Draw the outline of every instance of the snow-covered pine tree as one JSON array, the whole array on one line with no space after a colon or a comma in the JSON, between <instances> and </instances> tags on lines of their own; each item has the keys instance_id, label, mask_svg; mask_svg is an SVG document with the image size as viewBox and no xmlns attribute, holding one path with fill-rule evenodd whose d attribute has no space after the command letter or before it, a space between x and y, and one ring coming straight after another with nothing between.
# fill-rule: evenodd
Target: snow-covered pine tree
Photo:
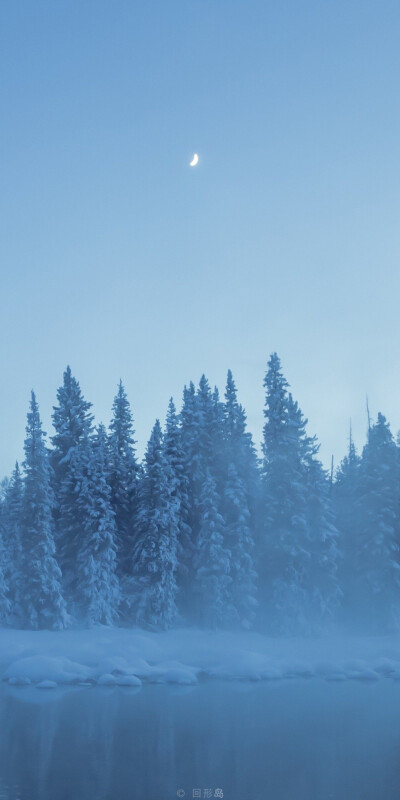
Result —
<instances>
[{"instance_id":1,"label":"snow-covered pine tree","mask_svg":"<svg viewBox=\"0 0 400 800\"><path fill-rule=\"evenodd\" d=\"M229 574L231 553L225 546L226 533L224 520L218 510L221 504L221 500L218 495L215 481L208 468L201 492L199 505L200 521L197 550L195 556L195 579L194 588L197 598L197 621L203 626L215 629L228 625L232 620L233 611L230 600L230 585L232 580Z\"/></svg>"},{"instance_id":2,"label":"snow-covered pine tree","mask_svg":"<svg viewBox=\"0 0 400 800\"><path fill-rule=\"evenodd\" d=\"M68 619L61 587L61 572L55 557L55 547L53 533L53 518L52 514L54 499L50 478L51 471L35 394L32 392L27 421L25 445L23 509L22 518L23 583L24 587L24 624L32 628L43 628L60 629L66 626Z\"/></svg>"},{"instance_id":3,"label":"snow-covered pine tree","mask_svg":"<svg viewBox=\"0 0 400 800\"><path fill-rule=\"evenodd\" d=\"M202 374L197 392L193 383L184 389L183 404L181 415L182 444L184 454L185 470L188 480L189 514L188 521L191 531L191 538L182 554L182 562L186 569L186 582L182 589L182 601L188 616L192 616L194 612L192 587L195 579L194 562L198 546L198 540L200 525L200 497L207 470L214 474L216 467L214 456L214 437L216 429L216 418L219 414L219 399L212 395L208 381Z\"/></svg>"},{"instance_id":4,"label":"snow-covered pine tree","mask_svg":"<svg viewBox=\"0 0 400 800\"><path fill-rule=\"evenodd\" d=\"M358 504L360 469L361 460L356 451L350 426L349 448L348 452L338 467L333 485L332 495L335 518L335 525L339 532L340 548L343 556L339 561L339 582L343 593L341 621L345 623L351 622L351 618L354 611L354 577L356 573L357 554Z\"/></svg>"},{"instance_id":5,"label":"snow-covered pine tree","mask_svg":"<svg viewBox=\"0 0 400 800\"><path fill-rule=\"evenodd\" d=\"M358 625L374 633L398 629L400 621L400 558L399 549L400 531L399 508L399 468L397 448L385 417L379 412L377 422L368 430L368 439L363 451L360 468L358 488L355 566L353 603L354 617Z\"/></svg>"},{"instance_id":6,"label":"snow-covered pine tree","mask_svg":"<svg viewBox=\"0 0 400 800\"><path fill-rule=\"evenodd\" d=\"M180 609L183 614L187 614L190 606L190 585L188 581L189 572L188 563L188 556L192 551L192 530L190 524L190 511L189 480L186 473L182 437L182 432L172 397L169 402L163 443L164 455L170 474L169 482L171 495L171 499L175 500L178 523L177 568L178 599L180 600Z\"/></svg>"},{"instance_id":7,"label":"snow-covered pine tree","mask_svg":"<svg viewBox=\"0 0 400 800\"><path fill-rule=\"evenodd\" d=\"M317 460L315 439L307 436L305 420L298 405L287 391L287 383L282 374L278 357L274 353L270 358L265 382L266 398L263 452L263 475L265 491L265 529L263 547L260 553L263 601L271 607L273 623L284 633L308 633L321 623L328 609L333 609L337 595L335 534L327 502L316 503L316 492L322 490L323 474ZM263 621L268 622L268 612Z\"/></svg>"},{"instance_id":8,"label":"snow-covered pine tree","mask_svg":"<svg viewBox=\"0 0 400 800\"><path fill-rule=\"evenodd\" d=\"M318 448L309 440L309 451L306 455L307 501L307 518L309 530L311 559L308 577L310 606L310 632L317 632L324 629L337 618L343 595L339 583L338 570L341 563L342 557L339 547L339 533L335 525L331 488L328 476L317 456Z\"/></svg>"},{"instance_id":9,"label":"snow-covered pine tree","mask_svg":"<svg viewBox=\"0 0 400 800\"><path fill-rule=\"evenodd\" d=\"M182 409L180 415L180 421L182 445L184 460L184 469L188 482L189 508L189 524L192 530L192 543L190 548L188 543L186 552L188 567L191 563L194 550L194 529L196 521L196 505L195 500L196 490L196 486L200 472L199 459L199 454L197 445L198 439L198 419L196 411L197 402L195 386L191 381L188 387L184 386Z\"/></svg>"},{"instance_id":10,"label":"snow-covered pine tree","mask_svg":"<svg viewBox=\"0 0 400 800\"><path fill-rule=\"evenodd\" d=\"M23 489L23 482L18 462L17 461L6 490L4 502L4 536L3 540L5 561L5 578L9 589L10 611L10 619L13 624L18 624L22 617L21 603L24 592L21 529L22 519Z\"/></svg>"},{"instance_id":11,"label":"snow-covered pine tree","mask_svg":"<svg viewBox=\"0 0 400 800\"><path fill-rule=\"evenodd\" d=\"M165 629L172 626L176 617L177 573L177 557L179 530L179 521L176 498L172 494L174 486L173 477L164 453L162 432L158 419L155 424L146 450L144 475L139 488L137 526L137 537L134 549L132 571L135 584L135 595L133 599L133 607L137 624L154 629Z\"/></svg>"},{"instance_id":12,"label":"snow-covered pine tree","mask_svg":"<svg viewBox=\"0 0 400 800\"><path fill-rule=\"evenodd\" d=\"M93 427L93 416L91 412L92 405L83 398L79 383L72 375L70 367L68 365L63 375L63 384L57 391L58 406L53 407L53 413L52 417L55 433L51 439L53 447L51 458L52 465L55 475L55 481L56 487L60 484L68 471L68 464L73 451L81 443L86 443L87 438L91 435Z\"/></svg>"},{"instance_id":13,"label":"snow-covered pine tree","mask_svg":"<svg viewBox=\"0 0 400 800\"><path fill-rule=\"evenodd\" d=\"M83 477L85 455L90 449L89 441L93 432L93 417L91 413L91 404L84 400L78 381L72 376L69 365L63 375L63 384L57 392L58 405L53 408L53 424L56 432L52 438L51 462L53 469L53 484L55 492L55 514L57 552L63 574L64 591L70 603L73 602L76 585L76 562L82 528L82 521L79 516L76 500Z\"/></svg>"},{"instance_id":14,"label":"snow-covered pine tree","mask_svg":"<svg viewBox=\"0 0 400 800\"><path fill-rule=\"evenodd\" d=\"M267 488L267 497L271 504L267 511L270 540L272 545L272 595L273 613L280 631L284 633L308 633L310 621L310 601L309 592L313 592L308 580L311 572L311 558L307 511L307 493L305 483L304 458L307 451L305 428L306 423L297 404L289 393L286 405L286 421L283 428L279 457L275 463L277 475ZM275 512L274 518L271 512Z\"/></svg>"},{"instance_id":15,"label":"snow-covered pine tree","mask_svg":"<svg viewBox=\"0 0 400 800\"><path fill-rule=\"evenodd\" d=\"M231 605L234 613L235 620L243 628L250 629L254 623L257 604L256 597L256 585L257 577L253 562L254 548L254 542L251 527L251 518L246 489L242 480L239 476L235 464L229 464L224 496L225 542L230 552L230 557L229 561L231 582L229 592Z\"/></svg>"},{"instance_id":16,"label":"snow-covered pine tree","mask_svg":"<svg viewBox=\"0 0 400 800\"><path fill-rule=\"evenodd\" d=\"M6 577L7 569L8 565L6 555L6 550L3 539L4 530L3 521L0 517L0 627L2 627L9 623L10 619L10 612L11 606L9 596L9 589Z\"/></svg>"},{"instance_id":17,"label":"snow-covered pine tree","mask_svg":"<svg viewBox=\"0 0 400 800\"><path fill-rule=\"evenodd\" d=\"M216 386L212 394L213 412L211 419L210 432L211 436L213 453L212 464L212 473L216 483L218 492L222 497L227 473L227 463L225 419L225 412L224 403L220 400L219 391Z\"/></svg>"},{"instance_id":18,"label":"snow-covered pine tree","mask_svg":"<svg viewBox=\"0 0 400 800\"><path fill-rule=\"evenodd\" d=\"M120 576L129 572L129 563L131 559L134 537L139 472L139 468L136 460L133 421L130 405L121 380L114 400L112 420L109 427L111 500L116 519L117 537L117 555L118 573Z\"/></svg>"},{"instance_id":19,"label":"snow-covered pine tree","mask_svg":"<svg viewBox=\"0 0 400 800\"><path fill-rule=\"evenodd\" d=\"M107 480L107 467L108 447L107 434L103 425L99 425L94 440L87 440L84 452L80 455L84 466L80 486L76 498L76 510L82 526L80 536L76 567L76 614L90 626L101 624L111 625L117 620L120 601L120 592L117 574L116 547L116 529L115 516L111 503L111 490Z\"/></svg>"},{"instance_id":20,"label":"snow-covered pine tree","mask_svg":"<svg viewBox=\"0 0 400 800\"><path fill-rule=\"evenodd\" d=\"M282 373L280 359L274 352L269 359L267 372L263 384L266 392L262 448L263 458L262 466L263 496L262 510L263 524L257 550L257 562L259 578L259 597L260 601L259 612L260 621L263 626L271 622L273 614L273 585L283 567L276 563L276 551L279 546L280 529L286 530L287 525L286 494L288 490L287 483L287 455L285 446L286 436L288 395L287 390L288 384Z\"/></svg>"},{"instance_id":21,"label":"snow-covered pine tree","mask_svg":"<svg viewBox=\"0 0 400 800\"><path fill-rule=\"evenodd\" d=\"M215 449L216 422L218 414L219 399L218 395L213 397L208 380L203 373L200 380L196 395L196 402L197 438L198 467L197 474L194 479L198 489L203 485L208 469L212 474L215 467L215 463L214 459Z\"/></svg>"},{"instance_id":22,"label":"snow-covered pine tree","mask_svg":"<svg viewBox=\"0 0 400 800\"><path fill-rule=\"evenodd\" d=\"M250 528L254 539L258 534L258 514L260 502L260 480L258 459L251 434L247 430L246 414L242 405L238 403L236 386L230 369L228 371L225 394L224 415L225 439L228 458L228 462L234 464L237 474L242 481L246 492L246 500L250 514Z\"/></svg>"}]
</instances>

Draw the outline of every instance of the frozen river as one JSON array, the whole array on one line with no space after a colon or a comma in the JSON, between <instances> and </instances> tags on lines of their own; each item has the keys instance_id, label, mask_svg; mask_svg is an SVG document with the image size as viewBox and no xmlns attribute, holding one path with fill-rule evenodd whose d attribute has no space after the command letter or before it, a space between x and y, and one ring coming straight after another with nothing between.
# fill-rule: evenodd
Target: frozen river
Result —
<instances>
[{"instance_id":1,"label":"frozen river","mask_svg":"<svg viewBox=\"0 0 400 800\"><path fill-rule=\"evenodd\" d=\"M387 680L371 683L348 681L334 683L316 679L251 683L229 682L207 682L192 687L146 686L139 690L117 687L40 690L33 687L2 687L0 694L0 797L10 800L173 800L178 797L223 797L229 800L397 800L400 796L400 684Z\"/></svg>"}]
</instances>

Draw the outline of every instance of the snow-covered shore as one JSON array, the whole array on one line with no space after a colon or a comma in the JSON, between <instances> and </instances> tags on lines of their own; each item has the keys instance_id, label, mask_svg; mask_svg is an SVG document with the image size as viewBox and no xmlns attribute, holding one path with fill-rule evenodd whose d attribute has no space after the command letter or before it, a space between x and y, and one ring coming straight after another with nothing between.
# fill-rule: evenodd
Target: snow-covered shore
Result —
<instances>
[{"instance_id":1,"label":"snow-covered shore","mask_svg":"<svg viewBox=\"0 0 400 800\"><path fill-rule=\"evenodd\" d=\"M295 678L317 678L327 680L378 680L385 678L400 680L400 637L374 637L366 638L338 637L327 639L298 639L268 638L255 633L221 633L184 629L161 633L150 633L137 628L129 629L98 628L90 630L71 630L63 632L0 630L0 677L11 685L34 684L41 688L51 688L61 684L75 684L139 686L143 683L165 683L192 684L209 679L240 680L281 680Z\"/></svg>"}]
</instances>

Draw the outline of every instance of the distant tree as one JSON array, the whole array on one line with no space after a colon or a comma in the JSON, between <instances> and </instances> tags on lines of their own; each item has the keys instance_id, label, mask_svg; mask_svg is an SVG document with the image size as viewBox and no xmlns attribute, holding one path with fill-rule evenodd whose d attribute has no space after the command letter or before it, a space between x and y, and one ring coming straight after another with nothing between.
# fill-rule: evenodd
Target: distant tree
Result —
<instances>
[{"instance_id":1,"label":"distant tree","mask_svg":"<svg viewBox=\"0 0 400 800\"><path fill-rule=\"evenodd\" d=\"M21 533L23 498L23 483L21 473L17 462L6 490L3 506L3 538L5 579L9 590L10 612L10 619L15 624L21 621L22 614L21 605L24 594L23 571L23 559Z\"/></svg>"},{"instance_id":2,"label":"distant tree","mask_svg":"<svg viewBox=\"0 0 400 800\"><path fill-rule=\"evenodd\" d=\"M335 524L330 481L327 473L316 456L318 448L312 445L306 457L307 505L307 518L309 531L311 564L308 576L310 608L310 630L313 632L324 629L337 618L338 612L342 602L343 594L339 581L339 569L342 559L340 544L339 532Z\"/></svg>"},{"instance_id":3,"label":"distant tree","mask_svg":"<svg viewBox=\"0 0 400 800\"><path fill-rule=\"evenodd\" d=\"M222 497L227 474L227 468L229 461L229 456L227 459L227 449L225 423L225 409L224 404L220 399L218 388L215 386L212 396L212 414L210 420L210 431L212 443L212 458L209 467L216 482L218 492Z\"/></svg>"},{"instance_id":4,"label":"distant tree","mask_svg":"<svg viewBox=\"0 0 400 800\"><path fill-rule=\"evenodd\" d=\"M76 600L77 613L90 626L101 624L111 625L117 620L120 601L120 592L116 569L116 529L115 516L111 503L111 492L107 479L107 436L104 426L100 425L97 430L97 434L93 442L88 441L83 457L84 467L80 489L76 499L77 509L82 526L78 552L76 569L77 577Z\"/></svg>"},{"instance_id":5,"label":"distant tree","mask_svg":"<svg viewBox=\"0 0 400 800\"><path fill-rule=\"evenodd\" d=\"M9 591L6 578L7 564L5 553L5 549L3 541L3 537L4 529L2 524L0 524L0 626L2 627L9 623L10 609Z\"/></svg>"},{"instance_id":6,"label":"distant tree","mask_svg":"<svg viewBox=\"0 0 400 800\"><path fill-rule=\"evenodd\" d=\"M309 631L310 616L308 591L311 587L308 582L311 564L311 559L307 513L307 494L305 485L304 460L307 450L307 443L305 431L305 421L298 406L289 393L286 409L286 423L283 429L279 458L275 461L276 475L267 490L267 497L270 504L270 512L267 508L270 541L272 545L272 597L273 615L280 630L285 633L304 633Z\"/></svg>"},{"instance_id":7,"label":"distant tree","mask_svg":"<svg viewBox=\"0 0 400 800\"><path fill-rule=\"evenodd\" d=\"M250 516L249 525L253 539L258 538L259 514L259 506L261 501L259 466L258 460L251 434L247 430L246 414L241 404L238 403L236 386L230 369L228 372L225 394L224 419L226 449L228 464L233 464L244 488Z\"/></svg>"},{"instance_id":8,"label":"distant tree","mask_svg":"<svg viewBox=\"0 0 400 800\"><path fill-rule=\"evenodd\" d=\"M133 421L130 405L121 381L120 381L117 394L114 400L112 420L110 424L109 440L110 450L110 474L111 500L116 519L118 572L119 576L129 571L129 562L131 558L134 538L138 483L139 477L139 468L136 460Z\"/></svg>"},{"instance_id":9,"label":"distant tree","mask_svg":"<svg viewBox=\"0 0 400 800\"><path fill-rule=\"evenodd\" d=\"M93 417L91 413L91 404L84 400L78 381L72 376L69 365L63 375L63 384L57 392L58 405L53 410L53 421L55 433L52 439L51 463L53 468L53 485L55 492L55 503L54 514L56 526L56 540L58 556L63 574L64 589L70 603L74 600L76 588L76 563L84 521L80 517L77 500L84 474L86 454L90 449L89 441L93 434Z\"/></svg>"},{"instance_id":10,"label":"distant tree","mask_svg":"<svg viewBox=\"0 0 400 800\"><path fill-rule=\"evenodd\" d=\"M355 587L354 580L356 572L357 557L358 503L361 459L357 454L350 429L349 447L348 452L341 462L336 472L332 495L335 518L335 525L339 531L340 541L340 546L343 556L339 561L339 582L343 591L342 612L342 622L349 622L354 612L354 593Z\"/></svg>"},{"instance_id":11,"label":"distant tree","mask_svg":"<svg viewBox=\"0 0 400 800\"><path fill-rule=\"evenodd\" d=\"M177 573L177 559L179 528L179 521L177 501L173 494L174 482L170 467L165 457L161 427L158 419L155 424L146 450L144 474L139 490L137 525L138 532L133 555L133 573L135 592L133 599L133 607L137 624L156 629L165 629L172 626L176 617Z\"/></svg>"},{"instance_id":12,"label":"distant tree","mask_svg":"<svg viewBox=\"0 0 400 800\"><path fill-rule=\"evenodd\" d=\"M376 423L368 429L368 440L363 451L359 474L357 510L357 528L356 532L354 590L352 598L354 613L358 626L363 626L375 633L399 628L400 618L400 567L399 544L400 537L399 508L399 466L397 449L385 417L379 412Z\"/></svg>"},{"instance_id":13,"label":"distant tree","mask_svg":"<svg viewBox=\"0 0 400 800\"><path fill-rule=\"evenodd\" d=\"M197 551L195 557L195 567L196 571L194 589L198 599L198 621L204 626L212 628L225 627L232 619L233 610L230 601L229 589L232 580L229 574L231 553L225 546L225 523L218 510L220 503L214 479L208 469L201 492L199 505L200 515L200 526Z\"/></svg>"},{"instance_id":14,"label":"distant tree","mask_svg":"<svg viewBox=\"0 0 400 800\"><path fill-rule=\"evenodd\" d=\"M284 633L311 633L332 617L340 596L337 578L337 533L333 521L324 471L316 458L318 448L314 437L309 437L306 432L307 422L297 404L287 390L288 384L283 376L277 354L272 354L265 381L266 398L263 452L263 464L265 527L260 556L260 570L262 578L262 597L265 604L263 618Z\"/></svg>"},{"instance_id":15,"label":"distant tree","mask_svg":"<svg viewBox=\"0 0 400 800\"><path fill-rule=\"evenodd\" d=\"M191 587L188 581L189 573L189 557L192 553L192 534L190 510L189 481L185 467L185 457L182 438L182 431L174 403L171 397L168 408L165 432L163 440L163 448L167 471L171 500L175 502L175 508L177 516L178 526L177 557L177 573L176 578L179 591L178 596L181 612L187 615L190 602L189 599Z\"/></svg>"},{"instance_id":16,"label":"distant tree","mask_svg":"<svg viewBox=\"0 0 400 800\"><path fill-rule=\"evenodd\" d=\"M218 396L213 396L207 379L203 373L200 380L196 395L195 415L197 426L197 440L196 444L197 464L197 470L195 474L196 495L199 496L205 478L208 470L212 473L215 468L215 437L219 408L218 409L219 400Z\"/></svg>"},{"instance_id":17,"label":"distant tree","mask_svg":"<svg viewBox=\"0 0 400 800\"><path fill-rule=\"evenodd\" d=\"M52 513L54 498L50 480L50 467L35 395L32 391L26 430L24 472L25 470L22 522L22 541L24 572L23 576L24 586L24 605L25 623L28 627L61 629L66 626L68 618L61 588L61 572L55 558L55 548L53 534L53 518Z\"/></svg>"},{"instance_id":18,"label":"distant tree","mask_svg":"<svg viewBox=\"0 0 400 800\"><path fill-rule=\"evenodd\" d=\"M193 577L193 558L195 550L198 520L197 515L198 500L197 491L201 476L200 456L197 445L199 432L198 424L196 390L192 381L188 387L184 386L183 399L183 404L180 416L181 440L184 465L184 471L187 481L188 509L188 522L190 529L190 534L182 552L182 562L187 573L189 585Z\"/></svg>"},{"instance_id":19,"label":"distant tree","mask_svg":"<svg viewBox=\"0 0 400 800\"><path fill-rule=\"evenodd\" d=\"M245 629L251 628L254 623L257 604L256 595L256 585L257 577L254 565L254 542L252 532L250 527L251 519L246 490L242 480L239 476L234 464L230 464L228 468L228 476L225 487L225 541L230 553L229 564L229 569L231 580L229 594L235 620Z\"/></svg>"},{"instance_id":20,"label":"distant tree","mask_svg":"<svg viewBox=\"0 0 400 800\"><path fill-rule=\"evenodd\" d=\"M83 398L79 383L72 375L70 367L68 365L63 376L63 384L59 389L57 393L58 406L54 407L52 416L55 433L51 439L53 447L51 454L51 460L54 473L54 479L57 489L67 473L69 463L74 451L81 443L85 444L93 429L93 416L91 412L92 405Z\"/></svg>"}]
</instances>

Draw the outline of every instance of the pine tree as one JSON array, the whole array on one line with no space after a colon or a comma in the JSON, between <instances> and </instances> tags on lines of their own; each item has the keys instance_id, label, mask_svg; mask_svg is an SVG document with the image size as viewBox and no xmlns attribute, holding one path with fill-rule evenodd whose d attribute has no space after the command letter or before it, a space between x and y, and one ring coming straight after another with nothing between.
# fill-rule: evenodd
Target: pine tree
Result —
<instances>
[{"instance_id":1,"label":"pine tree","mask_svg":"<svg viewBox=\"0 0 400 800\"><path fill-rule=\"evenodd\" d=\"M307 517L309 532L311 561L308 577L310 605L310 632L314 632L324 629L336 619L342 601L343 593L339 583L338 570L341 563L342 557L339 547L339 533L336 527L332 501L332 494L328 476L317 456L317 447L311 445L310 450L306 458L307 482Z\"/></svg>"},{"instance_id":2,"label":"pine tree","mask_svg":"<svg viewBox=\"0 0 400 800\"><path fill-rule=\"evenodd\" d=\"M23 575L23 568L21 531L23 499L23 483L21 473L17 462L6 490L3 506L4 507L3 538L5 565L5 579L9 588L10 612L10 618L15 624L22 618L22 599L24 594Z\"/></svg>"},{"instance_id":3,"label":"pine tree","mask_svg":"<svg viewBox=\"0 0 400 800\"><path fill-rule=\"evenodd\" d=\"M60 629L66 626L67 618L66 609L61 590L61 573L55 558L55 548L53 534L53 518L52 513L54 497L50 481L51 472L35 395L32 391L26 429L24 470L25 472L22 523L22 543L24 563L24 602L25 624L33 628L47 628Z\"/></svg>"},{"instance_id":4,"label":"pine tree","mask_svg":"<svg viewBox=\"0 0 400 800\"><path fill-rule=\"evenodd\" d=\"M215 466L214 460L215 446L216 421L218 417L218 408L219 400L218 395L213 397L207 378L203 374L200 380L198 389L196 395L196 400L197 442L197 452L198 456L197 461L198 466L195 478L197 489L200 489L205 479L208 470L212 473Z\"/></svg>"},{"instance_id":5,"label":"pine tree","mask_svg":"<svg viewBox=\"0 0 400 800\"><path fill-rule=\"evenodd\" d=\"M177 581L179 589L180 609L187 614L190 604L190 585L188 581L189 571L188 555L192 553L192 531L190 523L190 508L189 481L185 467L185 456L183 448L182 432L172 397L169 403L163 445L164 455L169 473L170 473L169 482L171 498L175 503L178 525L177 574Z\"/></svg>"},{"instance_id":6,"label":"pine tree","mask_svg":"<svg viewBox=\"0 0 400 800\"><path fill-rule=\"evenodd\" d=\"M350 429L349 447L348 452L340 464L336 474L333 486L333 506L335 517L335 524L339 532L341 549L343 556L339 562L339 581L343 591L342 612L342 622L350 621L354 608L354 577L356 573L357 554L358 504L361 459L357 454Z\"/></svg>"},{"instance_id":7,"label":"pine tree","mask_svg":"<svg viewBox=\"0 0 400 800\"><path fill-rule=\"evenodd\" d=\"M260 558L263 585L264 623L268 621L268 605L271 610L272 623L285 633L311 633L320 627L326 619L331 619L339 600L337 576L337 535L329 502L325 475L316 456L318 449L315 439L306 435L306 421L298 405L287 391L287 383L282 374L278 357L274 353L270 359L265 381L266 399L263 451L263 467L265 514L265 530Z\"/></svg>"},{"instance_id":8,"label":"pine tree","mask_svg":"<svg viewBox=\"0 0 400 800\"><path fill-rule=\"evenodd\" d=\"M183 405L180 417L181 421L182 443L184 455L185 473L188 480L188 492L189 506L188 523L191 533L182 555L182 564L186 573L182 588L181 600L190 619L194 614L192 585L195 579L194 561L197 553L200 524L200 496L207 470L215 470L213 443L213 437L215 433L216 419L218 412L218 399L213 398L207 378L202 374L197 392L193 383L184 388Z\"/></svg>"},{"instance_id":9,"label":"pine tree","mask_svg":"<svg viewBox=\"0 0 400 800\"><path fill-rule=\"evenodd\" d=\"M135 595L133 599L133 605L137 624L156 629L160 628L165 629L172 626L177 614L176 604L177 586L176 580L179 521L176 497L173 496L175 485L170 467L165 457L161 427L157 419L146 450L144 475L139 488L139 495L137 525L138 534L134 550L132 570L135 583Z\"/></svg>"},{"instance_id":10,"label":"pine tree","mask_svg":"<svg viewBox=\"0 0 400 800\"><path fill-rule=\"evenodd\" d=\"M198 542L198 547L195 558L195 565L196 571L194 588L198 599L197 614L198 621L206 627L217 628L226 626L232 619L233 610L229 601L229 591L232 578L229 576L231 554L224 544L226 534L224 521L218 510L220 503L215 482L209 470L207 470L201 493L199 506L200 514L200 526Z\"/></svg>"},{"instance_id":11,"label":"pine tree","mask_svg":"<svg viewBox=\"0 0 400 800\"><path fill-rule=\"evenodd\" d=\"M227 452L226 441L225 418L225 408L224 404L220 399L218 388L215 386L212 396L212 414L210 424L210 431L212 443L212 459L211 466L213 476L216 482L218 492L222 496L224 489L224 484L226 479L227 467Z\"/></svg>"},{"instance_id":12,"label":"pine tree","mask_svg":"<svg viewBox=\"0 0 400 800\"><path fill-rule=\"evenodd\" d=\"M364 448L360 468L358 491L354 589L352 600L354 614L358 624L375 633L398 628L400 620L400 567L399 544L400 523L399 516L399 470L397 449L385 417L379 412L376 424L369 429L367 443Z\"/></svg>"},{"instance_id":13,"label":"pine tree","mask_svg":"<svg viewBox=\"0 0 400 800\"><path fill-rule=\"evenodd\" d=\"M91 403L84 400L78 381L72 375L71 370L68 365L63 376L63 384L59 389L57 393L58 406L53 407L52 421L56 432L52 439L53 450L51 456L52 465L55 475L55 483L57 490L68 472L68 465L74 450L82 443L86 443L87 438L91 435L93 427L93 416L91 412Z\"/></svg>"},{"instance_id":14,"label":"pine tree","mask_svg":"<svg viewBox=\"0 0 400 800\"><path fill-rule=\"evenodd\" d=\"M225 394L224 415L225 438L228 463L234 465L238 476L244 486L250 517L249 525L254 539L258 537L259 513L259 507L261 498L258 460L251 434L247 430L246 414L241 404L238 403L236 386L230 369L228 372Z\"/></svg>"},{"instance_id":15,"label":"pine tree","mask_svg":"<svg viewBox=\"0 0 400 800\"><path fill-rule=\"evenodd\" d=\"M118 572L120 576L128 571L133 548L139 469L136 459L132 412L122 382L120 381L117 394L114 400L113 409L113 416L110 426L109 440L110 448L110 478L112 506L115 514L117 531L117 542Z\"/></svg>"},{"instance_id":16,"label":"pine tree","mask_svg":"<svg viewBox=\"0 0 400 800\"><path fill-rule=\"evenodd\" d=\"M77 556L80 546L80 538L84 522L79 515L76 500L83 479L85 455L90 448L89 443L93 430L93 417L91 413L91 404L83 399L79 383L72 375L69 365L63 375L63 384L57 392L58 405L53 410L53 422L56 434L52 437L53 449L51 453L51 461L54 476L53 481L56 502L54 511L56 526L56 536L57 550L63 574L64 589L69 601L73 602L76 586L76 573L75 568Z\"/></svg>"},{"instance_id":17,"label":"pine tree","mask_svg":"<svg viewBox=\"0 0 400 800\"><path fill-rule=\"evenodd\" d=\"M9 623L11 605L9 598L9 587L6 579L7 567L7 561L5 553L5 548L3 538L4 529L2 524L0 524L0 627L2 627Z\"/></svg>"},{"instance_id":18,"label":"pine tree","mask_svg":"<svg viewBox=\"0 0 400 800\"><path fill-rule=\"evenodd\" d=\"M287 413L287 390L288 384L282 373L281 368L280 360L276 353L273 352L268 363L268 368L263 384L266 391L266 402L264 410L264 416L266 420L263 430L263 447L262 447L264 459L263 468L265 478L270 482L276 477L274 466L275 462L279 462L281 458L281 452L282 432L286 425Z\"/></svg>"},{"instance_id":19,"label":"pine tree","mask_svg":"<svg viewBox=\"0 0 400 800\"><path fill-rule=\"evenodd\" d=\"M305 421L297 404L289 393L286 405L286 419L281 438L279 455L275 462L276 473L268 487L268 499L271 509L267 509L270 539L272 546L272 598L273 612L279 629L285 633L303 633L309 631L309 603L307 578L310 572L311 560L307 519L307 498L303 462L306 450L305 431Z\"/></svg>"},{"instance_id":20,"label":"pine tree","mask_svg":"<svg viewBox=\"0 0 400 800\"><path fill-rule=\"evenodd\" d=\"M242 628L250 629L254 623L257 604L256 597L256 583L257 577L253 560L254 542L251 527L251 519L246 490L242 480L239 476L233 463L228 466L228 476L225 488L225 511L226 533L225 540L230 552L230 558L229 562L231 582L230 587L230 601L236 619Z\"/></svg>"},{"instance_id":21,"label":"pine tree","mask_svg":"<svg viewBox=\"0 0 400 800\"><path fill-rule=\"evenodd\" d=\"M100 425L94 442L88 441L84 455L84 470L79 492L76 499L77 511L82 524L77 561L76 601L77 613L89 626L101 624L112 625L117 619L120 600L120 592L116 569L116 529L115 516L111 503L111 490L107 481L107 436L104 426Z\"/></svg>"}]
</instances>

